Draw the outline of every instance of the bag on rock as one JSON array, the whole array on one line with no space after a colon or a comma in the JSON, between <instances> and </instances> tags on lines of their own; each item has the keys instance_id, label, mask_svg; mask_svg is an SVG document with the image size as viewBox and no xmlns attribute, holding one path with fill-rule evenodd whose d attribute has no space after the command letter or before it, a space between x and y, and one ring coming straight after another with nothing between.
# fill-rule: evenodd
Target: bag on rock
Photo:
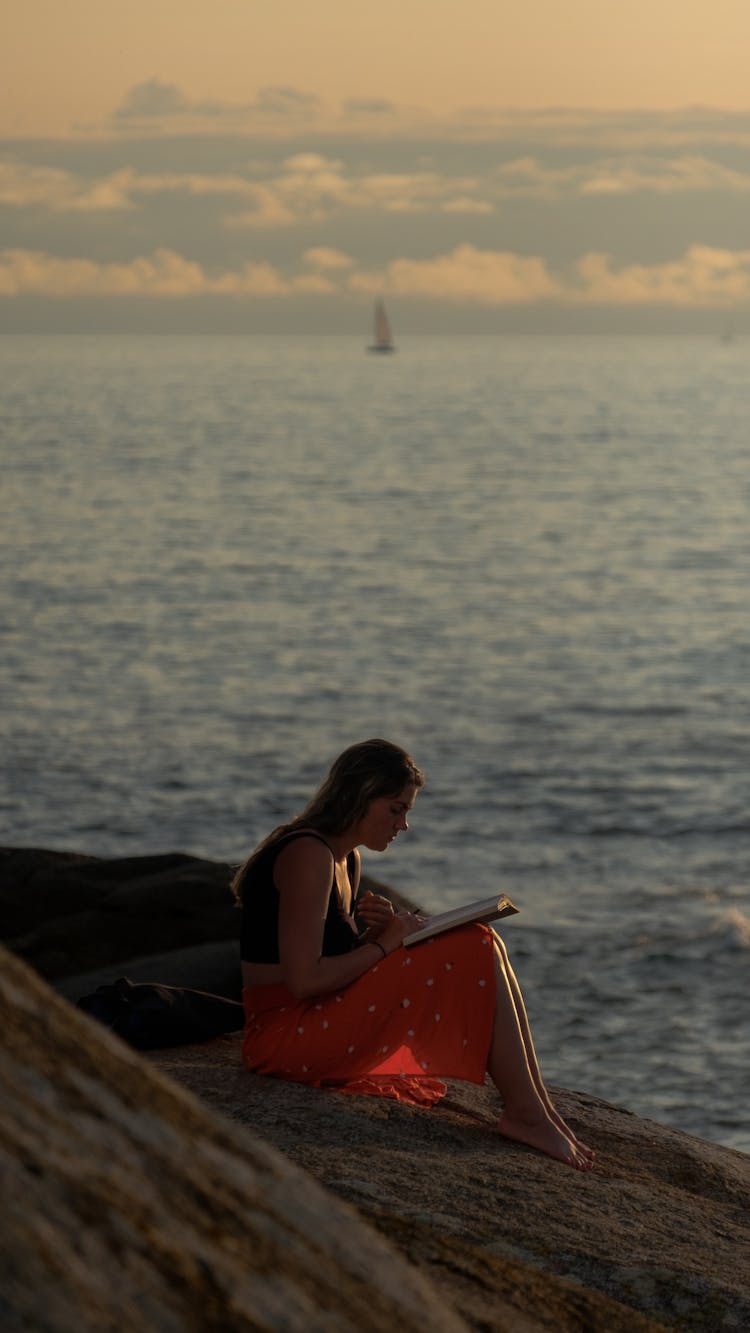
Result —
<instances>
[{"instance_id":1,"label":"bag on rock","mask_svg":"<svg viewBox=\"0 0 750 1333\"><path fill-rule=\"evenodd\" d=\"M242 1028L244 1021L243 1004L224 997L196 990L157 983L134 982L123 976L111 984L99 986L96 991L77 1000L77 1006L107 1026L119 1036L137 1049L145 1050L204 1041Z\"/></svg>"}]
</instances>

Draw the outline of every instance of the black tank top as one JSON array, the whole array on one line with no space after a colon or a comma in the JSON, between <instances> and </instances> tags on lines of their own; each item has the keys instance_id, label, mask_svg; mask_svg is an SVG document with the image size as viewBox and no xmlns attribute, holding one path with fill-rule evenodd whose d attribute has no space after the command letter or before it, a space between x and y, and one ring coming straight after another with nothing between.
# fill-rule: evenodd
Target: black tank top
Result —
<instances>
[{"instance_id":1,"label":"black tank top","mask_svg":"<svg viewBox=\"0 0 750 1333\"><path fill-rule=\"evenodd\" d=\"M250 963L279 964L278 932L279 910L279 894L273 879L275 862L280 851L294 839L303 836L313 836L328 846L324 837L312 830L301 829L282 837L262 854L245 883L243 894L241 937L241 959ZM334 867L324 930L322 956L343 955L357 946L358 936L352 917L344 912L337 893ZM351 878L353 871L353 852L348 859L348 869Z\"/></svg>"}]
</instances>

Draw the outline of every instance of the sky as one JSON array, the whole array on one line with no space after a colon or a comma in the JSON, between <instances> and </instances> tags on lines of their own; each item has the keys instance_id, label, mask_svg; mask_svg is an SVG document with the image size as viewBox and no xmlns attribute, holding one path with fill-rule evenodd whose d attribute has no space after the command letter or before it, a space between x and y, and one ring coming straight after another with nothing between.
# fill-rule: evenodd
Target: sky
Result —
<instances>
[{"instance_id":1,"label":"sky","mask_svg":"<svg viewBox=\"0 0 750 1333\"><path fill-rule=\"evenodd\" d=\"M131 0L126 8L103 0L6 0L0 44L0 331L366 332L373 299L384 294L396 329L403 332L568 331L750 331L750 9L745 0L630 0L627 6L596 0L379 0L378 6L331 0Z\"/></svg>"}]
</instances>

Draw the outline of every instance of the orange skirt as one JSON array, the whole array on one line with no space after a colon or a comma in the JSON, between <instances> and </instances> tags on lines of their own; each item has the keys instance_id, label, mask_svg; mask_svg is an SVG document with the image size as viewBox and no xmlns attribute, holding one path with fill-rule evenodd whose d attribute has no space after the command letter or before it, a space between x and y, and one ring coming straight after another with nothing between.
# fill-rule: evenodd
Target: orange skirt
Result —
<instances>
[{"instance_id":1,"label":"orange skirt","mask_svg":"<svg viewBox=\"0 0 750 1333\"><path fill-rule=\"evenodd\" d=\"M495 1003L494 936L486 926L472 924L408 948L399 948L342 990L299 1001L282 984L244 989L245 1022L242 1060L251 1072L351 1093L377 1095L421 1105L433 1105L447 1090L439 1076L483 1084L493 1029Z\"/></svg>"}]
</instances>

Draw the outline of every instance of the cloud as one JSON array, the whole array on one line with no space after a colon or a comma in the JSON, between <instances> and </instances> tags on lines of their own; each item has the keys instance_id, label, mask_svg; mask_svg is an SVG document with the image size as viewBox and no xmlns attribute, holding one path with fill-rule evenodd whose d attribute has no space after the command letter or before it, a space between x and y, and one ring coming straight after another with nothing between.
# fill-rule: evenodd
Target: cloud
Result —
<instances>
[{"instance_id":1,"label":"cloud","mask_svg":"<svg viewBox=\"0 0 750 1333\"><path fill-rule=\"evenodd\" d=\"M652 193L666 195L689 193L750 193L750 173L731 168L698 155L680 155L671 159L657 154L600 158L560 167L541 162L533 156L512 159L496 167L493 174L501 198L504 194L557 198L567 195L593 196L598 195Z\"/></svg>"},{"instance_id":2,"label":"cloud","mask_svg":"<svg viewBox=\"0 0 750 1333\"><path fill-rule=\"evenodd\" d=\"M152 137L193 130L213 134L228 130L263 132L276 139L293 130L298 137L315 135L321 130L353 143L367 133L377 143L419 142L440 148L449 145L495 145L499 150L516 151L518 143L525 143L531 153L549 148L588 152L705 152L712 146L750 147L750 112L697 107L666 110L605 110L580 107L505 108L445 106L443 111L430 111L415 105L397 105L384 97L349 96L338 105L304 89L281 84L261 87L248 102L199 99L172 82L153 76L129 88L105 123L120 134L138 130ZM78 133L99 135L101 127L77 126Z\"/></svg>"},{"instance_id":3,"label":"cloud","mask_svg":"<svg viewBox=\"0 0 750 1333\"><path fill-rule=\"evenodd\" d=\"M523 139L531 146L555 144L559 147L587 149L605 145L619 152L679 150L694 147L703 152L708 144L750 146L750 112L698 106L664 110L643 109L609 110L580 107L503 108L493 107L446 107L442 115L414 106L398 106L384 97L346 97L337 109L307 90L284 85L262 86L252 100L244 103L195 99L175 84L154 76L129 88L109 119L120 130L140 123L157 133L161 125L166 133L181 122L202 120L209 131L227 125L258 122L279 128L287 121L298 129L314 129L323 120L338 132L358 134L369 121L372 131L395 139L417 135L438 144L463 142L474 143L516 144Z\"/></svg>"},{"instance_id":4,"label":"cloud","mask_svg":"<svg viewBox=\"0 0 750 1333\"><path fill-rule=\"evenodd\" d=\"M168 250L156 250L151 257L139 257L127 263L100 263L84 259L59 258L45 253L25 250L7 250L0 253L0 294L8 296L30 293L59 297L86 295L119 295L150 294L154 296L171 296L191 294L201 289L205 279L200 266Z\"/></svg>"},{"instance_id":5,"label":"cloud","mask_svg":"<svg viewBox=\"0 0 750 1333\"><path fill-rule=\"evenodd\" d=\"M750 301L750 250L732 251L693 244L679 259L658 265L633 264L614 269L609 255L592 253L579 260L576 266L582 298L586 303L624 305L666 305L681 308L730 308Z\"/></svg>"},{"instance_id":6,"label":"cloud","mask_svg":"<svg viewBox=\"0 0 750 1333\"><path fill-rule=\"evenodd\" d=\"M303 257L304 261L317 268L327 270L333 270L350 268L354 262L350 256L337 249L325 247L313 247L305 251Z\"/></svg>"},{"instance_id":7,"label":"cloud","mask_svg":"<svg viewBox=\"0 0 750 1333\"><path fill-rule=\"evenodd\" d=\"M350 280L351 290L375 293L383 291L397 295L425 297L434 300L487 305L519 304L556 298L561 295L560 284L549 274L544 258L494 251L481 251L468 243L457 247L449 254L426 260L400 259L392 261L381 274L353 274Z\"/></svg>"},{"instance_id":8,"label":"cloud","mask_svg":"<svg viewBox=\"0 0 750 1333\"><path fill-rule=\"evenodd\" d=\"M113 114L115 118L123 119L134 118L158 118L189 113L192 104L176 85L165 83L156 78L152 78L134 86L127 92L123 101Z\"/></svg>"},{"instance_id":9,"label":"cloud","mask_svg":"<svg viewBox=\"0 0 750 1333\"><path fill-rule=\"evenodd\" d=\"M392 102L382 99L353 98L345 100L342 105L343 113L358 116L387 116L397 114L398 110L397 106Z\"/></svg>"},{"instance_id":10,"label":"cloud","mask_svg":"<svg viewBox=\"0 0 750 1333\"><path fill-rule=\"evenodd\" d=\"M445 213L485 215L495 212L493 204L486 200L464 196L449 199L440 204L440 211Z\"/></svg>"},{"instance_id":11,"label":"cloud","mask_svg":"<svg viewBox=\"0 0 750 1333\"><path fill-rule=\"evenodd\" d=\"M16 208L40 207L55 212L110 212L133 207L128 192L129 172L117 172L96 181L86 181L63 169L30 165L12 161L0 161L0 204Z\"/></svg>"},{"instance_id":12,"label":"cloud","mask_svg":"<svg viewBox=\"0 0 750 1333\"><path fill-rule=\"evenodd\" d=\"M38 207L54 212L87 211L109 211L135 208L139 196L174 193L242 200L244 211L227 216L228 225L266 227L287 225L310 218L323 219L340 207L351 206L352 189L342 174L343 163L310 153L296 155L285 160L280 174L261 181L234 173L138 173L127 167L94 181L86 180L60 169L0 161L0 205L19 208Z\"/></svg>"},{"instance_id":13,"label":"cloud","mask_svg":"<svg viewBox=\"0 0 750 1333\"><path fill-rule=\"evenodd\" d=\"M617 267L607 254L591 252L581 257L568 273L554 273L544 258L505 251L482 250L465 243L449 253L423 260L398 258L376 272L357 268L351 257L330 247L313 247L302 254L303 264L318 271L286 272L267 262L248 262L235 269L210 274L202 265L164 247L124 263L100 263L85 259L61 258L42 252L19 249L0 251L0 298L31 294L57 298L89 296L179 299L190 296L226 296L240 298L283 298L295 295L380 294L470 306L513 306L546 303L568 306L634 307L639 306L726 310L750 304L750 250L733 251L693 244L677 259L659 264L630 264Z\"/></svg>"},{"instance_id":14,"label":"cloud","mask_svg":"<svg viewBox=\"0 0 750 1333\"><path fill-rule=\"evenodd\" d=\"M51 297L108 296L155 298L178 298L200 295L280 297L294 293L322 293L331 290L330 283L321 275L283 276L275 266L261 262L245 263L238 270L209 275L199 263L188 260L168 249L158 249L148 256L137 257L125 263L103 263L82 259L59 258L45 253L18 249L0 251L0 297L33 294Z\"/></svg>"},{"instance_id":15,"label":"cloud","mask_svg":"<svg viewBox=\"0 0 750 1333\"><path fill-rule=\"evenodd\" d=\"M554 274L542 257L495 251L482 251L470 245L461 245L448 254L425 260L399 259L388 264L382 271L351 274L348 284L353 291L425 298L435 301L496 306L549 302L566 305L655 306L702 309L725 309L750 303L750 250L732 251L700 245L690 246L679 259L659 264L632 264L616 268L609 255L591 252L579 259L570 274Z\"/></svg>"},{"instance_id":16,"label":"cloud","mask_svg":"<svg viewBox=\"0 0 750 1333\"><path fill-rule=\"evenodd\" d=\"M303 153L284 159L281 172L256 184L253 208L228 219L230 225L254 227L313 220L320 221L349 210L358 211L413 214L427 211L483 214L494 211L494 204L469 192L479 190L480 184L476 177L443 175L437 172L347 172L343 161L312 153Z\"/></svg>"},{"instance_id":17,"label":"cloud","mask_svg":"<svg viewBox=\"0 0 750 1333\"><path fill-rule=\"evenodd\" d=\"M354 213L486 218L502 211L509 200L541 200L551 207L557 202L654 194L666 199L687 194L738 198L750 193L750 170L691 153L668 157L651 154L612 155L560 165L531 154L502 161L474 161L474 171L457 174L448 169L372 171L345 162L341 157L310 151L250 163L244 170L140 171L127 165L92 180L51 165L31 165L13 159L0 162L0 207L46 209L51 213L82 212L107 214L142 208L148 196L168 193L223 198L228 206L214 217L214 226L241 229L274 229L326 221Z\"/></svg>"},{"instance_id":18,"label":"cloud","mask_svg":"<svg viewBox=\"0 0 750 1333\"><path fill-rule=\"evenodd\" d=\"M672 159L639 158L619 161L611 160L595 165L579 187L582 194L651 192L661 194L679 194L689 192L717 192L748 193L750 189L750 174L732 169L700 156L683 155Z\"/></svg>"},{"instance_id":19,"label":"cloud","mask_svg":"<svg viewBox=\"0 0 750 1333\"><path fill-rule=\"evenodd\" d=\"M267 87L260 90L256 102L250 106L260 112L275 115L289 116L307 115L312 111L316 111L321 105L320 99L316 95L300 91L291 87Z\"/></svg>"},{"instance_id":20,"label":"cloud","mask_svg":"<svg viewBox=\"0 0 750 1333\"><path fill-rule=\"evenodd\" d=\"M692 146L704 149L709 145L750 146L750 111L727 110L713 107L688 107L665 110L642 109L610 110L579 107L513 108L467 107L449 115L442 131L448 141L514 143L524 139L530 146L554 144L564 148L591 149L604 144L618 152L667 151Z\"/></svg>"},{"instance_id":21,"label":"cloud","mask_svg":"<svg viewBox=\"0 0 750 1333\"><path fill-rule=\"evenodd\" d=\"M316 95L287 86L269 86L260 89L255 100L245 104L192 100L178 86L153 77L132 87L112 114L113 123L171 122L183 119L233 122L244 119L259 118L269 120L308 119L320 110L322 103Z\"/></svg>"},{"instance_id":22,"label":"cloud","mask_svg":"<svg viewBox=\"0 0 750 1333\"><path fill-rule=\"evenodd\" d=\"M389 120L385 107L350 108L349 119L320 114L297 88L263 89L245 109L222 103L200 103L169 83L152 78L130 90L116 131L89 141L50 140L22 149L17 141L0 147L0 221L3 293L89 293L175 300L184 294L270 295L280 305L293 294L336 298L314 314L336 322L356 300L381 290L419 305L419 320L432 302L481 310L540 306L536 321L569 307L631 310L648 306L679 311L747 304L750 113L595 113L575 110L513 113L477 120L481 133L454 122L444 136L437 121L413 134L413 120ZM629 313L603 319L614 327L636 323Z\"/></svg>"},{"instance_id":23,"label":"cloud","mask_svg":"<svg viewBox=\"0 0 750 1333\"><path fill-rule=\"evenodd\" d=\"M280 173L253 184L251 196L252 208L227 218L228 225L235 227L263 227L287 225L300 221L321 221L345 204L348 189L341 161L313 153L295 155L284 160Z\"/></svg>"}]
</instances>

